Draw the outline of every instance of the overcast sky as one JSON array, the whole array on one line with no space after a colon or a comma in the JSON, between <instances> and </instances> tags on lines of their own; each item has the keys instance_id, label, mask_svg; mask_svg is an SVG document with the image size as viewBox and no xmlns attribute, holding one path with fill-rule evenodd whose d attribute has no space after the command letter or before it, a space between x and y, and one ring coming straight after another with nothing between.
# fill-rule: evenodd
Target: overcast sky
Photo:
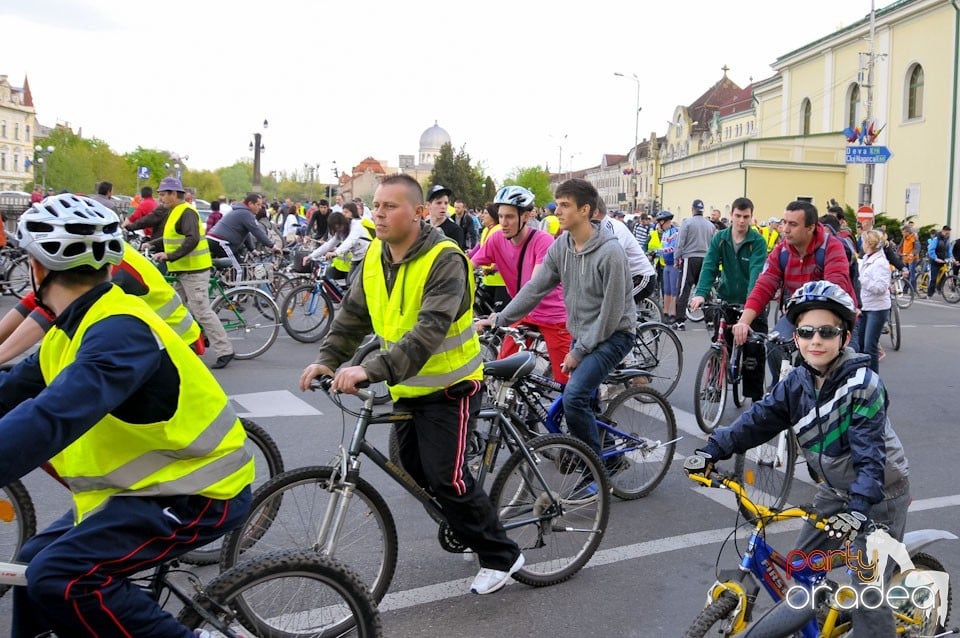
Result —
<instances>
[{"instance_id":1,"label":"overcast sky","mask_svg":"<svg viewBox=\"0 0 960 638\"><path fill-rule=\"evenodd\" d=\"M102 138L121 154L141 145L187 155L192 168L217 168L251 156L248 145L265 118L263 171L302 169L303 163L320 164L321 175L329 175L334 160L342 171L370 155L396 166L399 154L417 154L420 134L435 121L499 182L515 168L547 164L554 172L562 155L562 170L598 165L602 153L626 153L633 144L637 85L630 76L640 77L640 140L654 131L662 135L676 105L689 104L722 76L721 65L730 66L729 75L740 87L772 75L770 64L778 57L868 15L871 0L807 0L801 4L767 0L606 1L563 3L526 0L471 2L356 0L323 1L173 0L147 4L125 0L0 0L0 70L18 87L27 74L40 123L68 122L86 136ZM878 10L891 0L876 0Z\"/></svg>"}]
</instances>

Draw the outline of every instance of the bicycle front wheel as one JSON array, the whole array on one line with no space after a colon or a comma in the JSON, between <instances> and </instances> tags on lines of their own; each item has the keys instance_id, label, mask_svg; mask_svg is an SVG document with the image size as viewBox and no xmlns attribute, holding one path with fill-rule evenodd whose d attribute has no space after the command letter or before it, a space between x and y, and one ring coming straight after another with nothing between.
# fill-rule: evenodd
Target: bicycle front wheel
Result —
<instances>
[{"instance_id":1,"label":"bicycle front wheel","mask_svg":"<svg viewBox=\"0 0 960 638\"><path fill-rule=\"evenodd\" d=\"M901 344L901 325L899 307L895 304L890 308L888 323L889 323L890 335L892 346L895 351L899 351Z\"/></svg>"},{"instance_id":2,"label":"bicycle front wheel","mask_svg":"<svg viewBox=\"0 0 960 638\"><path fill-rule=\"evenodd\" d=\"M720 425L726 402L726 383L727 377L724 367L724 355L719 349L711 348L704 356L699 365L695 385L694 407L697 424L704 433L710 434Z\"/></svg>"},{"instance_id":3,"label":"bicycle front wheel","mask_svg":"<svg viewBox=\"0 0 960 638\"><path fill-rule=\"evenodd\" d=\"M719 597L708 604L699 614L688 630L683 634L683 638L704 638L708 636L731 636L731 631L735 617L734 611L738 605L738 597L730 591L723 591Z\"/></svg>"},{"instance_id":4,"label":"bicycle front wheel","mask_svg":"<svg viewBox=\"0 0 960 638\"><path fill-rule=\"evenodd\" d=\"M250 512L242 525L225 536L220 561L221 569L227 569L241 562L279 549L310 548L319 553L322 549L318 544L319 531L331 499L336 495L331 490L333 468L325 466L312 466L285 472L270 480L254 493ZM385 594L393 577L397 560L397 534L395 522L383 497L366 481L358 479L332 556L358 573L378 602Z\"/></svg>"},{"instance_id":5,"label":"bicycle front wheel","mask_svg":"<svg viewBox=\"0 0 960 638\"><path fill-rule=\"evenodd\" d=\"M929 271L923 271L917 278L916 290L919 295L923 296L927 295L930 278Z\"/></svg>"},{"instance_id":6,"label":"bicycle front wheel","mask_svg":"<svg viewBox=\"0 0 960 638\"><path fill-rule=\"evenodd\" d=\"M914 288L908 280L899 279L894 282L894 296L896 304L902 309L907 309L913 304L916 292Z\"/></svg>"},{"instance_id":7,"label":"bicycle front wheel","mask_svg":"<svg viewBox=\"0 0 960 638\"><path fill-rule=\"evenodd\" d=\"M376 638L383 635L377 606L359 576L338 562L309 550L293 549L267 554L226 571L210 582L180 614L178 620L190 629L205 629L215 635L222 635L216 630L229 626L233 631L258 636L283 637L336 637L353 628L360 638ZM203 610L216 619L220 627L201 617L199 610Z\"/></svg>"},{"instance_id":8,"label":"bicycle front wheel","mask_svg":"<svg viewBox=\"0 0 960 638\"><path fill-rule=\"evenodd\" d=\"M252 359L266 352L275 341L280 329L280 312L272 298L259 289L245 286L228 289L213 305L213 310L221 322L233 347L237 359Z\"/></svg>"},{"instance_id":9,"label":"bicycle front wheel","mask_svg":"<svg viewBox=\"0 0 960 638\"><path fill-rule=\"evenodd\" d=\"M522 449L517 450L505 463L497 475L490 493L490 498L508 535L518 544L526 559L524 567L512 576L515 580L528 585L540 587L560 583L570 578L586 564L602 540L609 516L610 484L597 456L586 444L570 436L550 434L534 438L527 445L533 467Z\"/></svg>"},{"instance_id":10,"label":"bicycle front wheel","mask_svg":"<svg viewBox=\"0 0 960 638\"><path fill-rule=\"evenodd\" d=\"M797 458L798 444L791 429L781 433L771 441L749 450L744 454L735 456L735 475L737 480L744 488L749 499L772 509L782 509L786 504L791 489ZM754 517L743 507L739 508L748 521L755 522Z\"/></svg>"},{"instance_id":11,"label":"bicycle front wheel","mask_svg":"<svg viewBox=\"0 0 960 638\"><path fill-rule=\"evenodd\" d=\"M27 490L20 481L15 481L0 489L0 562L13 562L19 553L24 542L36 533L36 518L34 506ZM12 586L0 583L0 597Z\"/></svg>"},{"instance_id":12,"label":"bicycle front wheel","mask_svg":"<svg viewBox=\"0 0 960 638\"><path fill-rule=\"evenodd\" d=\"M955 276L950 275L950 276L945 277L941 289L941 294L947 303L954 304L960 302L960 280Z\"/></svg>"},{"instance_id":13,"label":"bicycle front wheel","mask_svg":"<svg viewBox=\"0 0 960 638\"><path fill-rule=\"evenodd\" d=\"M247 436L245 447L255 459L256 475L251 488L255 490L272 478L284 471L283 461L280 450L276 443L266 430L258 424L249 419L240 417L240 420ZM192 550L181 557L182 561L195 565L207 565L216 563L219 559L222 548L222 537L200 548Z\"/></svg>"},{"instance_id":14,"label":"bicycle front wheel","mask_svg":"<svg viewBox=\"0 0 960 638\"><path fill-rule=\"evenodd\" d=\"M331 325L334 313L334 306L332 302L322 291L319 283L306 283L294 288L284 300L281 315L284 328L289 335L296 340L305 343L313 343L324 337Z\"/></svg>"},{"instance_id":15,"label":"bicycle front wheel","mask_svg":"<svg viewBox=\"0 0 960 638\"><path fill-rule=\"evenodd\" d=\"M637 327L633 351L637 367L651 374L648 386L660 393L667 398L677 386L682 370L683 361L682 346L679 339L671 328L662 323L648 322Z\"/></svg>"},{"instance_id":16,"label":"bicycle front wheel","mask_svg":"<svg viewBox=\"0 0 960 638\"><path fill-rule=\"evenodd\" d=\"M6 270L5 275L4 287L8 290L16 297L20 299L28 292L32 290L31 283L30 265L27 254L15 259Z\"/></svg>"},{"instance_id":17,"label":"bicycle front wheel","mask_svg":"<svg viewBox=\"0 0 960 638\"><path fill-rule=\"evenodd\" d=\"M613 400L601 420L608 427L600 426L602 452L606 466L615 468L610 479L613 494L622 499L630 500L648 495L664 478L674 456L677 434L676 418L669 403L659 392L643 387L636 387L620 393Z\"/></svg>"},{"instance_id":18,"label":"bicycle front wheel","mask_svg":"<svg viewBox=\"0 0 960 638\"><path fill-rule=\"evenodd\" d=\"M662 311L655 298L646 297L637 304L638 319L641 323L652 322L662 322Z\"/></svg>"}]
</instances>

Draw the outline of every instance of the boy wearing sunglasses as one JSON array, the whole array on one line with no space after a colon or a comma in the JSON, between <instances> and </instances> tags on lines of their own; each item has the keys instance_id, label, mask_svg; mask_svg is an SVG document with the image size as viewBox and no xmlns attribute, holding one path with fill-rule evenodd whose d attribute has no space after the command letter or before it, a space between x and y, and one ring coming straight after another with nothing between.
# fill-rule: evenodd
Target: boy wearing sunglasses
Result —
<instances>
[{"instance_id":1,"label":"boy wearing sunglasses","mask_svg":"<svg viewBox=\"0 0 960 638\"><path fill-rule=\"evenodd\" d=\"M848 540L866 556L865 543L869 520L887 527L892 537L902 541L909 499L908 465L904 450L887 417L887 395L880 377L869 368L870 357L847 348L857 313L853 299L839 286L827 281L813 281L799 287L786 304L786 315L796 327L794 337L802 358L801 366L779 381L765 398L754 404L731 425L717 430L697 454L711 463L742 453L775 437L780 432L794 426L805 460L823 477L814 500L814 508L827 519L828 530L824 533L811 526L803 526L796 545L805 556L815 549L838 549ZM881 603L871 610L862 606L851 610L854 637L892 636L896 633L890 608ZM864 593L866 601L872 595L880 591L872 588ZM882 582L889 582L893 567L892 563ZM798 615L815 613L807 608ZM872 584L855 581L854 586Z\"/></svg>"}]
</instances>

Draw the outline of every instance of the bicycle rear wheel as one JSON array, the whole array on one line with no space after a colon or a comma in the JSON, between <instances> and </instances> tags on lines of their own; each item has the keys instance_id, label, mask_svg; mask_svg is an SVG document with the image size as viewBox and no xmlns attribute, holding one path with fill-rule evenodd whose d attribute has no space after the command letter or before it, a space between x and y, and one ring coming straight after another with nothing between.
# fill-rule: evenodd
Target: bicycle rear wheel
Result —
<instances>
[{"instance_id":1,"label":"bicycle rear wheel","mask_svg":"<svg viewBox=\"0 0 960 638\"><path fill-rule=\"evenodd\" d=\"M34 506L27 490L20 481L15 481L0 489L0 562L14 562L24 542L36 533L36 518ZM0 584L0 598L12 586Z\"/></svg>"},{"instance_id":2,"label":"bicycle rear wheel","mask_svg":"<svg viewBox=\"0 0 960 638\"><path fill-rule=\"evenodd\" d=\"M735 475L737 480L744 488L748 497L755 503L764 505L772 509L782 509L786 504L791 489L797 458L798 443L792 429L781 433L772 441L751 449L744 454L735 456ZM741 506L740 510L747 519L754 523L754 518Z\"/></svg>"},{"instance_id":3,"label":"bicycle rear wheel","mask_svg":"<svg viewBox=\"0 0 960 638\"><path fill-rule=\"evenodd\" d=\"M901 327L899 307L895 304L893 304L890 309L888 321L892 346L895 351L899 351L901 344Z\"/></svg>"},{"instance_id":4,"label":"bicycle rear wheel","mask_svg":"<svg viewBox=\"0 0 960 638\"><path fill-rule=\"evenodd\" d=\"M724 357L722 351L712 347L704 356L699 365L695 385L694 407L697 424L704 433L710 434L720 425L726 402L726 385L727 377L724 367Z\"/></svg>"},{"instance_id":5,"label":"bicycle rear wheel","mask_svg":"<svg viewBox=\"0 0 960 638\"><path fill-rule=\"evenodd\" d=\"M615 397L599 422L603 455L606 466L615 468L610 479L613 494L622 499L631 500L648 495L665 477L674 455L677 435L676 420L671 406L661 394L646 387L637 387L622 392Z\"/></svg>"},{"instance_id":6,"label":"bicycle rear wheel","mask_svg":"<svg viewBox=\"0 0 960 638\"><path fill-rule=\"evenodd\" d=\"M926 296L927 294L930 278L929 271L925 270L917 276L916 291L920 296Z\"/></svg>"},{"instance_id":7,"label":"bicycle rear wheel","mask_svg":"<svg viewBox=\"0 0 960 638\"><path fill-rule=\"evenodd\" d=\"M255 459L256 475L251 488L255 490L272 478L285 470L280 450L276 443L265 429L250 419L240 417L240 420L248 438L245 447ZM219 559L222 547L222 537L200 548L192 550L182 556L181 560L187 563L197 565L207 565L216 563Z\"/></svg>"},{"instance_id":8,"label":"bicycle rear wheel","mask_svg":"<svg viewBox=\"0 0 960 638\"><path fill-rule=\"evenodd\" d=\"M338 562L309 550L295 549L271 553L241 564L219 575L208 584L180 614L178 620L190 629L205 629L215 635L221 635L212 623L202 618L198 610L203 610L234 631L249 632L254 636L287 637L336 637L353 628L360 638L376 638L383 635L377 606L359 576Z\"/></svg>"},{"instance_id":9,"label":"bicycle rear wheel","mask_svg":"<svg viewBox=\"0 0 960 638\"><path fill-rule=\"evenodd\" d=\"M334 315L334 306L332 302L323 292L319 283L305 283L294 288L284 300L281 315L284 328L289 335L296 340L305 343L313 343L323 338L329 329Z\"/></svg>"},{"instance_id":10,"label":"bicycle rear wheel","mask_svg":"<svg viewBox=\"0 0 960 638\"><path fill-rule=\"evenodd\" d=\"M320 554L321 548L317 546L319 530L332 497L333 468L325 466L311 466L285 472L270 480L254 493L250 512L242 525L225 536L220 559L221 569L227 569L241 562L280 549L311 548ZM357 572L377 601L384 596L394 575L397 559L397 534L395 522L383 497L366 481L358 479L333 557Z\"/></svg>"},{"instance_id":11,"label":"bicycle rear wheel","mask_svg":"<svg viewBox=\"0 0 960 638\"><path fill-rule=\"evenodd\" d=\"M654 322L662 322L662 311L656 300L650 297L646 297L637 304L638 320L639 323Z\"/></svg>"},{"instance_id":12,"label":"bicycle rear wheel","mask_svg":"<svg viewBox=\"0 0 960 638\"><path fill-rule=\"evenodd\" d=\"M682 370L683 361L682 346L678 338L671 328L662 323L648 322L637 327L633 351L637 367L651 374L648 386L660 393L667 398L677 386Z\"/></svg>"},{"instance_id":13,"label":"bicycle rear wheel","mask_svg":"<svg viewBox=\"0 0 960 638\"><path fill-rule=\"evenodd\" d=\"M280 312L272 298L259 289L244 286L229 289L213 303L213 310L220 320L234 349L235 357L240 360L254 358L266 352L275 341L280 329Z\"/></svg>"},{"instance_id":14,"label":"bicycle rear wheel","mask_svg":"<svg viewBox=\"0 0 960 638\"><path fill-rule=\"evenodd\" d=\"M904 279L898 279L894 281L893 289L896 305L903 309L909 308L914 302L916 291L909 281Z\"/></svg>"},{"instance_id":15,"label":"bicycle rear wheel","mask_svg":"<svg viewBox=\"0 0 960 638\"><path fill-rule=\"evenodd\" d=\"M22 255L12 261L5 273L5 278L3 287L19 299L32 289L29 260L27 255Z\"/></svg>"},{"instance_id":16,"label":"bicycle rear wheel","mask_svg":"<svg viewBox=\"0 0 960 638\"><path fill-rule=\"evenodd\" d=\"M955 276L950 275L945 277L941 288L941 293L943 297L948 303L953 304L960 302L960 280Z\"/></svg>"},{"instance_id":17,"label":"bicycle rear wheel","mask_svg":"<svg viewBox=\"0 0 960 638\"><path fill-rule=\"evenodd\" d=\"M609 517L610 487L605 471L596 455L586 444L570 436L550 434L538 437L528 442L527 446L536 468L543 478L542 482L520 449L511 455L497 475L490 493L490 498L508 535L517 542L526 559L524 567L513 575L514 579L525 584L538 587L556 584L569 579L586 564L601 542Z\"/></svg>"}]
</instances>

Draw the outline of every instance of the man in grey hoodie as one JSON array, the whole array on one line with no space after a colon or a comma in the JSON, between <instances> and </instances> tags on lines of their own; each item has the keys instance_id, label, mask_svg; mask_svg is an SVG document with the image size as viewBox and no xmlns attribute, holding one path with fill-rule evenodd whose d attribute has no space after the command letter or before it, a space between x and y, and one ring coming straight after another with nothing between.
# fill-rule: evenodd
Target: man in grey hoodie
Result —
<instances>
[{"instance_id":1,"label":"man in grey hoodie","mask_svg":"<svg viewBox=\"0 0 960 638\"><path fill-rule=\"evenodd\" d=\"M675 265L681 272L680 294L677 299L677 322L674 327L681 331L685 330L685 317L691 290L697 286L704 258L711 241L716 231L715 225L703 216L704 204L702 200L696 198L692 205L692 217L684 220L680 227L675 254Z\"/></svg>"},{"instance_id":2,"label":"man in grey hoodie","mask_svg":"<svg viewBox=\"0 0 960 638\"><path fill-rule=\"evenodd\" d=\"M567 317L567 327L573 338L572 348L563 361L562 368L570 377L563 394L563 407L570 432L600 454L599 434L591 404L591 397L614 366L626 356L635 341L636 314L628 263L623 249L609 226L590 221L597 207L598 191L584 179L570 179L556 189L557 215L562 233L548 250L542 264L503 311L480 323L499 327L510 325L527 315L546 294L562 283Z\"/></svg>"}]
</instances>

